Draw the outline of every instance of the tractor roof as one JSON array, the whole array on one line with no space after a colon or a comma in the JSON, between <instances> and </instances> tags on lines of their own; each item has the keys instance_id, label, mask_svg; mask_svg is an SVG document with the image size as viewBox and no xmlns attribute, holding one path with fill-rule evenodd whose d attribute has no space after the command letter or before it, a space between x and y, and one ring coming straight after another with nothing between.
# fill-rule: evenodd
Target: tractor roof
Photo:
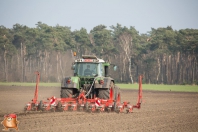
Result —
<instances>
[{"instance_id":1,"label":"tractor roof","mask_svg":"<svg viewBox=\"0 0 198 132\"><path fill-rule=\"evenodd\" d=\"M82 58L85 59L99 59L94 55L82 55Z\"/></svg>"},{"instance_id":2,"label":"tractor roof","mask_svg":"<svg viewBox=\"0 0 198 132\"><path fill-rule=\"evenodd\" d=\"M80 59L75 60L75 62L92 62L96 63L101 62L106 62L102 59L97 58L95 55L82 55L82 58Z\"/></svg>"}]
</instances>

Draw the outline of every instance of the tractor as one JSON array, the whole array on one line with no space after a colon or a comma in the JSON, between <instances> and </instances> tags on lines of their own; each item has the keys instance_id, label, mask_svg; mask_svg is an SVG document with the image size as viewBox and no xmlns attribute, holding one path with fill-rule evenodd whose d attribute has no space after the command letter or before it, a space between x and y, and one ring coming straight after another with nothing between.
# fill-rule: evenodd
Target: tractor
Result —
<instances>
[{"instance_id":1,"label":"tractor","mask_svg":"<svg viewBox=\"0 0 198 132\"><path fill-rule=\"evenodd\" d=\"M110 65L111 67L112 65L115 72L117 68L118 67L114 65L104 61L103 59L100 59L93 55L82 55L82 58L78 59L75 60L72 66L72 70L74 71L74 75L71 77L66 77L62 80L61 87L61 92L60 97L63 98L68 98L70 97L74 98L78 97L81 92L84 92L87 99L99 98L102 99L109 99L111 95L115 99L120 91L118 87L114 85L116 84L115 83L114 79L109 76L108 72Z\"/></svg>"}]
</instances>

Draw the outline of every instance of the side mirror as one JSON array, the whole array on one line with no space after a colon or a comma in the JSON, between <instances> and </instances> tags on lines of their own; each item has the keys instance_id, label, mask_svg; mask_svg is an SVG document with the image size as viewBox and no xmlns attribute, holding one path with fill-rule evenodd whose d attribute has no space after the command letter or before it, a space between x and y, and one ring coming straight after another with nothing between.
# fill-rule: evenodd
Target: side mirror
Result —
<instances>
[{"instance_id":1,"label":"side mirror","mask_svg":"<svg viewBox=\"0 0 198 132\"><path fill-rule=\"evenodd\" d=\"M72 65L71 69L74 70L75 70L75 65Z\"/></svg>"},{"instance_id":2,"label":"side mirror","mask_svg":"<svg viewBox=\"0 0 198 132\"><path fill-rule=\"evenodd\" d=\"M117 70L117 66L115 66L113 68L115 72Z\"/></svg>"}]
</instances>

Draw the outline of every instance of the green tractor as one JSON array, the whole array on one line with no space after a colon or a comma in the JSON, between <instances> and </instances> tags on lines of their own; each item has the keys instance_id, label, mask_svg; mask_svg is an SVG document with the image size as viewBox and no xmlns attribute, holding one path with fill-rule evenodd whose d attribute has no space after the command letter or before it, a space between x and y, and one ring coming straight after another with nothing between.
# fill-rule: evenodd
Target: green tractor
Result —
<instances>
[{"instance_id":1,"label":"green tractor","mask_svg":"<svg viewBox=\"0 0 198 132\"><path fill-rule=\"evenodd\" d=\"M81 92L84 92L87 99L93 99L97 97L97 98L104 99L108 99L113 96L113 98L116 98L119 92L120 92L118 87L116 85L115 87L115 82L113 78L109 77L108 72L109 67L111 64L107 62L106 62L102 59L97 58L96 56L90 55L83 55L82 58L78 59L75 60L72 66L72 70L74 70L74 76L70 77L66 77L62 80L61 87L61 95L60 93L61 98L77 98ZM113 65L114 72L115 70L116 72L117 66Z\"/></svg>"}]
</instances>

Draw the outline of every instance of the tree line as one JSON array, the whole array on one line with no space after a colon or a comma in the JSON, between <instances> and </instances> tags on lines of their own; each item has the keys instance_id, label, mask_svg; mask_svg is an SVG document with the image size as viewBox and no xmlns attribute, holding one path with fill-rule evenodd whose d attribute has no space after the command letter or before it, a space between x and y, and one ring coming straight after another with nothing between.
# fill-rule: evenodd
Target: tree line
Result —
<instances>
[{"instance_id":1,"label":"tree line","mask_svg":"<svg viewBox=\"0 0 198 132\"><path fill-rule=\"evenodd\" d=\"M117 82L128 83L136 83L139 75L143 74L144 78L143 83L164 84L198 84L198 29L189 29L173 30L171 26L156 28L158 29L153 28L145 34L141 34L132 26L128 28L119 24L113 25L108 28L104 25L99 25L95 27L88 33L86 29L82 28L79 30L71 31L71 27L57 25L55 26L49 26L43 22L38 22L35 28L31 28L24 25L17 24L13 25L13 28L7 28L0 25L0 81L13 82L31 82L35 81L34 71L39 71L41 74L41 81L46 82L60 82L63 77L72 75L71 66L72 62L76 59L73 55L73 51L77 52L77 58L84 54L94 55L118 66L118 70L114 72L110 69L111 76L113 76Z\"/></svg>"}]
</instances>

